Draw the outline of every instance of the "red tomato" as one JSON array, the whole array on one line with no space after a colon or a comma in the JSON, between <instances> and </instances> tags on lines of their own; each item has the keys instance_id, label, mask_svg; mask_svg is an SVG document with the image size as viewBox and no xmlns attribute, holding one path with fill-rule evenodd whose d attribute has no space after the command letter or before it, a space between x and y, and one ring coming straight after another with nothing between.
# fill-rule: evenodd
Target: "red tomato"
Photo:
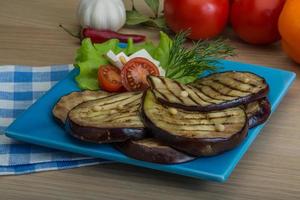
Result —
<instances>
[{"instance_id":1,"label":"red tomato","mask_svg":"<svg viewBox=\"0 0 300 200\"><path fill-rule=\"evenodd\" d=\"M235 0L232 5L231 10L231 23L234 30L241 39L249 43L254 44L269 44L274 42L280 39L280 37L277 24L278 24L278 19L284 4L286 0Z\"/></svg>"},{"instance_id":2,"label":"red tomato","mask_svg":"<svg viewBox=\"0 0 300 200\"><path fill-rule=\"evenodd\" d=\"M190 29L191 31L189 38L194 39L204 39L211 38L216 36L222 32L228 20L229 10L229 0L164 0L164 13L166 21L169 26L174 32L178 32L182 30Z\"/></svg>"},{"instance_id":3,"label":"red tomato","mask_svg":"<svg viewBox=\"0 0 300 200\"><path fill-rule=\"evenodd\" d=\"M139 57L138 58L134 58L127 62L122 69L121 74L122 82L124 87L129 91L141 91L147 89L149 86L147 80L147 76L150 75L158 76L159 74L158 68L152 62L147 59Z\"/></svg>"},{"instance_id":4,"label":"red tomato","mask_svg":"<svg viewBox=\"0 0 300 200\"><path fill-rule=\"evenodd\" d=\"M120 73L121 73L120 69L114 66L110 65L103 65L105 66L100 66L100 67L98 71L98 81L100 88L106 91L111 92L117 92L121 91L123 86L122 84L121 77Z\"/></svg>"}]
</instances>

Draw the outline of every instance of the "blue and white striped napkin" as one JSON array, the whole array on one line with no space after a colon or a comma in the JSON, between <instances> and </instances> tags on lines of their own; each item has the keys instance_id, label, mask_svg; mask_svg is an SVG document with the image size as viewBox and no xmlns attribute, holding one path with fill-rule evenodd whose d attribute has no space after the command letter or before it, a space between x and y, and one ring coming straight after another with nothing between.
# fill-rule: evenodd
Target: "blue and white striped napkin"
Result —
<instances>
[{"instance_id":1,"label":"blue and white striped napkin","mask_svg":"<svg viewBox=\"0 0 300 200\"><path fill-rule=\"evenodd\" d=\"M60 65L40 67L34 67L10 65L8 66L0 66L0 175L8 175L21 174L52 170L65 169L91 165L110 162L109 161L87 157L80 155L47 148L16 141L6 137L3 133L4 129L17 117L56 83L67 75L69 71L73 69L73 65Z\"/></svg>"}]
</instances>

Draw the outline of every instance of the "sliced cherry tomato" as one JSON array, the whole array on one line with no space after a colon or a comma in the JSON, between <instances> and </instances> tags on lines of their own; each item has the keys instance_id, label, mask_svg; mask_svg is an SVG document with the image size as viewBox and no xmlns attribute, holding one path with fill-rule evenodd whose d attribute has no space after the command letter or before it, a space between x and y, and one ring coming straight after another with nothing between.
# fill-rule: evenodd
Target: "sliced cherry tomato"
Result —
<instances>
[{"instance_id":1,"label":"sliced cherry tomato","mask_svg":"<svg viewBox=\"0 0 300 200\"><path fill-rule=\"evenodd\" d=\"M110 65L109 65L100 66L100 67L98 71L98 81L100 88L106 91L111 92L117 92L121 91L123 86L122 83L121 78L121 74L120 76L121 71L120 69L114 66Z\"/></svg>"},{"instance_id":2,"label":"sliced cherry tomato","mask_svg":"<svg viewBox=\"0 0 300 200\"><path fill-rule=\"evenodd\" d=\"M154 64L150 61L147 59L141 57L137 57L132 59L126 63L122 69L121 74L122 83L125 88L129 91L141 91L147 89L149 86L147 80L147 76L150 75L158 76L159 75L159 71L155 64Z\"/></svg>"}]
</instances>

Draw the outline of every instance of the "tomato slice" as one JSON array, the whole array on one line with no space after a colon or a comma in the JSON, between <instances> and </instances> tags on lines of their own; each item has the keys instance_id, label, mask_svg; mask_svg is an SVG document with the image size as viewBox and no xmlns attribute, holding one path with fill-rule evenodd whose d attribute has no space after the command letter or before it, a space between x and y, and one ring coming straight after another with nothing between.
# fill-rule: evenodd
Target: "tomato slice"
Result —
<instances>
[{"instance_id":1,"label":"tomato slice","mask_svg":"<svg viewBox=\"0 0 300 200\"><path fill-rule=\"evenodd\" d=\"M117 92L121 91L123 87L121 79L121 74L120 76L121 71L120 69L114 66L110 65L102 65L104 66L100 66L98 72L98 81L100 88L106 91L111 92Z\"/></svg>"},{"instance_id":2,"label":"tomato slice","mask_svg":"<svg viewBox=\"0 0 300 200\"><path fill-rule=\"evenodd\" d=\"M123 66L121 73L121 77L123 86L129 91L141 91L147 89L149 86L147 80L147 76L150 75L158 76L159 75L159 71L155 64L154 64L150 61L147 59L141 57L137 57L130 60Z\"/></svg>"}]
</instances>

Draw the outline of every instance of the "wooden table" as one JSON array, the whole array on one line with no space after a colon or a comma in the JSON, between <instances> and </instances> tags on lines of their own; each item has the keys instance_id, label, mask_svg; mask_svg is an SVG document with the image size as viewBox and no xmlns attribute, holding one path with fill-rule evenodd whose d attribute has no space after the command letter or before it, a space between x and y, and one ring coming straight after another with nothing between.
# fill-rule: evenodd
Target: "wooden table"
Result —
<instances>
[{"instance_id":1,"label":"wooden table","mask_svg":"<svg viewBox=\"0 0 300 200\"><path fill-rule=\"evenodd\" d=\"M287 200L300 198L300 78L297 79L293 86L262 132L241 161L227 182L222 184L198 180L190 178L122 164L109 164L70 170L39 173L29 175L0 177L0 199L90 199L175 199L257 199L283 199ZM43 65L72 63L76 50L79 46L78 41L59 29L58 24L60 23L75 30L77 26L75 11L78 0L0 0L0 64L16 64L41 66ZM229 34L232 44L237 48L239 55L235 60L280 68L294 71L300 76L300 66L289 60L281 50L279 44L265 47L258 47L245 44ZM152 40L158 40L158 35L157 31L141 30L134 30L142 34L147 34ZM132 31L127 29L122 31L127 32Z\"/></svg>"}]
</instances>

